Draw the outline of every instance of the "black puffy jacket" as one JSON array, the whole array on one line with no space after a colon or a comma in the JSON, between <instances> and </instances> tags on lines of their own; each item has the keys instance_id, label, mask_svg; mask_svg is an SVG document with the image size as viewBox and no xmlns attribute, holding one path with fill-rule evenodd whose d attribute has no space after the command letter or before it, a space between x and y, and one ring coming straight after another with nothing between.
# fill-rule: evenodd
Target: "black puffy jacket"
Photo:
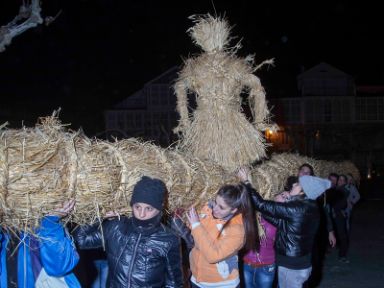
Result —
<instances>
[{"instance_id":1,"label":"black puffy jacket","mask_svg":"<svg viewBox=\"0 0 384 288\"><path fill-rule=\"evenodd\" d=\"M100 231L99 224L88 226L82 226L75 230L74 237L80 249L86 249L101 248L104 242L109 268L107 286L111 288L156 287L183 287L181 267L180 244L179 238L175 235L166 227L159 222L155 225L149 228L138 227L134 222L133 218L120 217L120 220L116 219L112 220L105 220L102 225L102 231Z\"/></svg>"},{"instance_id":2,"label":"black puffy jacket","mask_svg":"<svg viewBox=\"0 0 384 288\"><path fill-rule=\"evenodd\" d=\"M312 249L315 237L319 226L320 216L319 210L316 201L302 196L295 196L289 201L283 203L265 200L249 185L247 185L252 194L252 198L254 203L255 209L261 212L266 220L277 227L277 231L275 243L276 252L281 255L296 257L304 256L312 253Z\"/></svg>"}]
</instances>

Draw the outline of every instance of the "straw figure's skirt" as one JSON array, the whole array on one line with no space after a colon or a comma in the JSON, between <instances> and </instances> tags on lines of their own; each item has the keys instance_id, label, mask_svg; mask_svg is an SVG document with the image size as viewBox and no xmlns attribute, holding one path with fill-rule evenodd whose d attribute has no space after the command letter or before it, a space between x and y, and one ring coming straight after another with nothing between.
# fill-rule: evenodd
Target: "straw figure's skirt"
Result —
<instances>
[{"instance_id":1,"label":"straw figure's skirt","mask_svg":"<svg viewBox=\"0 0 384 288\"><path fill-rule=\"evenodd\" d=\"M190 128L186 130L185 135L179 146L182 151L190 153L200 159L213 161L227 170L232 171L241 166L248 165L265 157L266 156L265 147L265 142L263 136L245 117L240 111L232 111L228 109L220 109L216 108L209 111L200 110L196 110Z\"/></svg>"}]
</instances>

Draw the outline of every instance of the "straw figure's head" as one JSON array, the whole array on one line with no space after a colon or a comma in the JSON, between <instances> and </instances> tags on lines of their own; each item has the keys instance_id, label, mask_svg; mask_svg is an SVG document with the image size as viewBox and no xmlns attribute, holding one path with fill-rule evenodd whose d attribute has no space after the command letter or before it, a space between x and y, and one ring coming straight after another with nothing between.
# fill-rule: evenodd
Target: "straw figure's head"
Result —
<instances>
[{"instance_id":1,"label":"straw figure's head","mask_svg":"<svg viewBox=\"0 0 384 288\"><path fill-rule=\"evenodd\" d=\"M209 14L205 15L194 15L190 17L196 24L187 31L190 35L194 43L202 48L205 52L216 52L224 50L228 45L230 41L230 32L231 28L228 23L224 18L218 17L214 17Z\"/></svg>"}]
</instances>

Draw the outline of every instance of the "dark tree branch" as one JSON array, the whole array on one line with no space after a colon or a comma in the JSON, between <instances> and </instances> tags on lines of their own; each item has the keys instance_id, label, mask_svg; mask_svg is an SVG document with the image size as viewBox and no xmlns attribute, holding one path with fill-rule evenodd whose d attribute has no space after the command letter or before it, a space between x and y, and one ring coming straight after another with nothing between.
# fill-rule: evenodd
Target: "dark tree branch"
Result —
<instances>
[{"instance_id":1,"label":"dark tree branch","mask_svg":"<svg viewBox=\"0 0 384 288\"><path fill-rule=\"evenodd\" d=\"M19 14L10 22L7 25L0 27L0 52L4 51L6 46L10 44L13 38L34 27L38 25L43 23L43 19L40 14L41 13L40 0L31 0L31 4L24 4L20 7Z\"/></svg>"}]
</instances>

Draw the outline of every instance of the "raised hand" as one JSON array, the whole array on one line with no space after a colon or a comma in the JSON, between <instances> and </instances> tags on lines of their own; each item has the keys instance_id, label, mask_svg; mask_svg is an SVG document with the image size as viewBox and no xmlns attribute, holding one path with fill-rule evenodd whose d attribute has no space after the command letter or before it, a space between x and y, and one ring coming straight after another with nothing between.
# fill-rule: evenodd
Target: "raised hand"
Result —
<instances>
[{"instance_id":1,"label":"raised hand","mask_svg":"<svg viewBox=\"0 0 384 288\"><path fill-rule=\"evenodd\" d=\"M120 217L120 214L116 211L109 211L105 214L104 218L107 218Z\"/></svg>"},{"instance_id":2,"label":"raised hand","mask_svg":"<svg viewBox=\"0 0 384 288\"><path fill-rule=\"evenodd\" d=\"M240 181L245 182L251 182L250 176L250 172L248 168L246 167L240 167L237 172L237 177L238 177Z\"/></svg>"},{"instance_id":3,"label":"raised hand","mask_svg":"<svg viewBox=\"0 0 384 288\"><path fill-rule=\"evenodd\" d=\"M57 216L61 218L68 216L68 215L73 209L75 205L75 199L70 199L68 200L67 200L61 204L56 205L55 210L54 210L48 215L53 216Z\"/></svg>"},{"instance_id":4,"label":"raised hand","mask_svg":"<svg viewBox=\"0 0 384 288\"><path fill-rule=\"evenodd\" d=\"M194 206L192 206L187 212L186 214L187 218L190 223L191 227L194 223L196 223L200 222L199 215L198 215Z\"/></svg>"}]
</instances>

